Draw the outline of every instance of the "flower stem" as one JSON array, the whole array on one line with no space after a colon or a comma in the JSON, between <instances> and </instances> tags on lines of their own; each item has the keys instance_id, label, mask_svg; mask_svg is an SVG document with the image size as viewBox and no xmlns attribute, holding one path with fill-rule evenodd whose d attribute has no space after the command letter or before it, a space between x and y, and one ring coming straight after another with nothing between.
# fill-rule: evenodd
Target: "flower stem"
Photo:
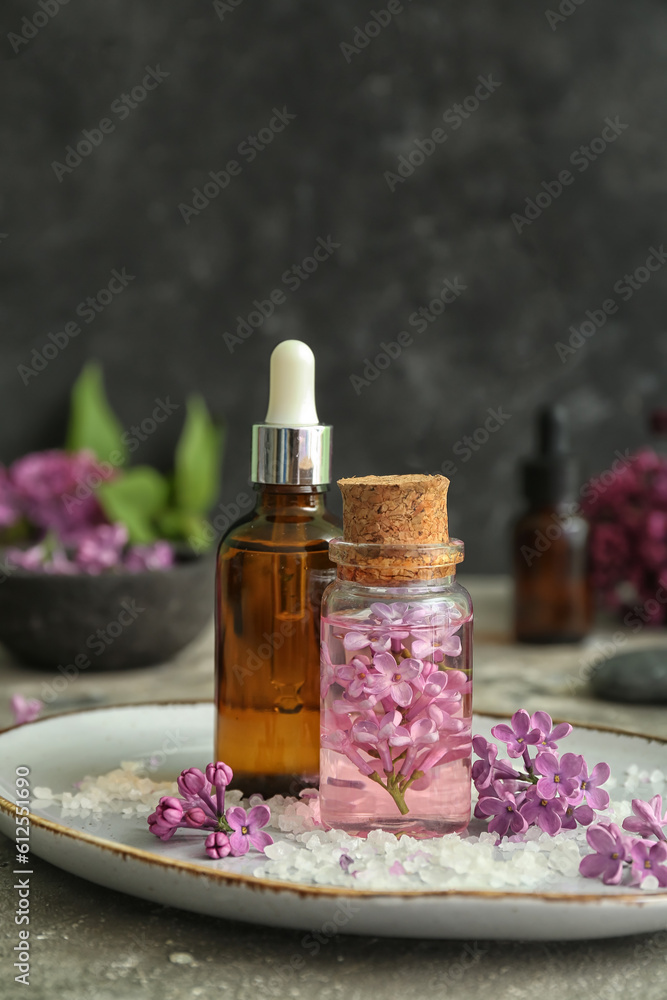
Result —
<instances>
[{"instance_id":1,"label":"flower stem","mask_svg":"<svg viewBox=\"0 0 667 1000\"><path fill-rule=\"evenodd\" d=\"M368 777L383 787L394 800L398 808L401 815L405 815L410 811L405 802L404 792L399 785L398 779L394 773L387 774L387 784L383 783L378 773L374 772Z\"/></svg>"}]
</instances>

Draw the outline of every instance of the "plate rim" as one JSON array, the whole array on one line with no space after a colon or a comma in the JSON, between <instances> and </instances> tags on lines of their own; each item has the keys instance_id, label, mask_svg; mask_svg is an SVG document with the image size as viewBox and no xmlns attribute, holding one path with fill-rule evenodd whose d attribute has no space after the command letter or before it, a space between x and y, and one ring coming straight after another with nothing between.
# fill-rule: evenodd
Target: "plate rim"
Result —
<instances>
[{"instance_id":1,"label":"plate rim","mask_svg":"<svg viewBox=\"0 0 667 1000\"><path fill-rule=\"evenodd\" d=\"M468 898L500 901L517 900L567 904L607 904L612 903L641 908L667 902L667 890L618 894L587 894L544 892L512 892L496 890L455 889L433 890L392 890L350 889L327 886L314 886L307 883L288 882L212 868L195 862L167 858L142 849L83 832L29 812L30 825L52 834L56 834L106 851L113 857L137 860L156 867L186 871L214 882L276 892L286 892L299 897L340 897L390 900L458 898ZM3 728L0 732L0 739L7 733L26 726L40 725L54 719L102 711L183 706L214 706L214 702L201 699L172 699L164 701L136 702L108 705L98 705L56 713L29 722ZM575 723L572 727L640 739L645 742L667 745L667 738L655 737L610 727ZM17 805L0 795L0 812L15 818ZM488 718L505 718L505 715L478 710L472 714Z\"/></svg>"}]
</instances>

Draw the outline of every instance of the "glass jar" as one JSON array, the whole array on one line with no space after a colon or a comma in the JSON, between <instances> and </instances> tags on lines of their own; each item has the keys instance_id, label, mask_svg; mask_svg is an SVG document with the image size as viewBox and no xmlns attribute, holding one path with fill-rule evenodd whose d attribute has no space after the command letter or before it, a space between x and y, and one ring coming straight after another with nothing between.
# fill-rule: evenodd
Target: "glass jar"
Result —
<instances>
[{"instance_id":1,"label":"glass jar","mask_svg":"<svg viewBox=\"0 0 667 1000\"><path fill-rule=\"evenodd\" d=\"M469 822L471 801L472 603L468 592L455 581L455 566L463 557L463 544L456 540L440 545L357 544L334 538L330 544L330 556L337 565L338 579L325 590L322 609L320 799L323 826L363 836L376 829L419 837L433 837L463 830Z\"/></svg>"}]
</instances>

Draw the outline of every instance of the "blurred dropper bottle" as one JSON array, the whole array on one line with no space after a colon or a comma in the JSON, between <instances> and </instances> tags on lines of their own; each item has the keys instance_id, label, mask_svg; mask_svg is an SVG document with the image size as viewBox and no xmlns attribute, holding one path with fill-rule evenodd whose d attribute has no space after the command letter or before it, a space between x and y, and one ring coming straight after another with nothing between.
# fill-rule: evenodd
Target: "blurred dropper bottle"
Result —
<instances>
[{"instance_id":1,"label":"blurred dropper bottle","mask_svg":"<svg viewBox=\"0 0 667 1000\"><path fill-rule=\"evenodd\" d=\"M541 409L537 417L538 453L522 464L522 485L527 508L515 524L513 538L514 581L515 585L514 618L515 638L521 642L547 644L580 641L591 629L593 604L587 569L588 523L580 512L577 463L570 450L566 413L560 405Z\"/></svg>"},{"instance_id":2,"label":"blurred dropper bottle","mask_svg":"<svg viewBox=\"0 0 667 1000\"><path fill-rule=\"evenodd\" d=\"M324 506L330 480L331 427L319 423L315 402L315 358L309 347L298 340L280 342L271 355L269 404L265 422L252 427L252 479L257 496L255 510L236 523L223 538L218 551L216 585L216 756L234 769L234 785L249 792L297 794L302 787L318 782L319 754L320 606L323 592L336 575L328 553L328 541L341 533L339 522Z\"/></svg>"}]
</instances>

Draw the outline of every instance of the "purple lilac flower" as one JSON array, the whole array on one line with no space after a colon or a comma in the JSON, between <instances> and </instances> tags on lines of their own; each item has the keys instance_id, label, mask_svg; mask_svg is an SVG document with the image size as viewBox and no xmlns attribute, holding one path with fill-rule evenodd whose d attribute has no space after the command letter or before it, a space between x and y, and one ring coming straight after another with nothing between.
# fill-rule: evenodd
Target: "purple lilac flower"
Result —
<instances>
[{"instance_id":1,"label":"purple lilac flower","mask_svg":"<svg viewBox=\"0 0 667 1000\"><path fill-rule=\"evenodd\" d=\"M565 804L562 799L542 797L535 787L530 787L526 793L525 800L521 807L521 813L529 824L535 823L545 832L554 837L560 830L562 826L562 818L565 812Z\"/></svg>"},{"instance_id":2,"label":"purple lilac flower","mask_svg":"<svg viewBox=\"0 0 667 1000\"><path fill-rule=\"evenodd\" d=\"M183 818L188 827L196 828L200 828L210 822L210 817L205 813L203 809L199 807L194 807L187 810L183 813Z\"/></svg>"},{"instance_id":3,"label":"purple lilac flower","mask_svg":"<svg viewBox=\"0 0 667 1000\"><path fill-rule=\"evenodd\" d=\"M216 787L227 787L231 782L233 778L233 771L229 766L219 760L218 762L207 765L206 772L206 780L212 785Z\"/></svg>"},{"instance_id":4,"label":"purple lilac flower","mask_svg":"<svg viewBox=\"0 0 667 1000\"><path fill-rule=\"evenodd\" d=\"M662 817L662 799L661 795L656 795L648 803L638 799L632 800L632 810L635 815L625 819L622 824L624 829L630 832L638 834L643 837L649 837L654 836L663 841L667 840L663 829L667 824L667 813Z\"/></svg>"},{"instance_id":5,"label":"purple lilac flower","mask_svg":"<svg viewBox=\"0 0 667 1000\"><path fill-rule=\"evenodd\" d=\"M19 500L8 473L4 466L0 466L0 528L6 528L14 526L21 518L21 509Z\"/></svg>"},{"instance_id":6,"label":"purple lilac flower","mask_svg":"<svg viewBox=\"0 0 667 1000\"><path fill-rule=\"evenodd\" d=\"M399 711L392 711L377 721L366 719L359 719L352 725L351 734L352 740L365 749L370 747L376 750L379 755L384 769L390 773L393 769L393 763L389 746L390 741L395 746L393 739L398 730L401 717Z\"/></svg>"},{"instance_id":7,"label":"purple lilac flower","mask_svg":"<svg viewBox=\"0 0 667 1000\"><path fill-rule=\"evenodd\" d=\"M519 778L519 773L502 761L497 761L498 748L496 744L488 742L484 737L478 735L472 739L472 747L480 760L475 761L472 767L472 776L476 789L481 792L493 786L495 778L506 778L514 780Z\"/></svg>"},{"instance_id":8,"label":"purple lilac flower","mask_svg":"<svg viewBox=\"0 0 667 1000\"><path fill-rule=\"evenodd\" d=\"M651 875L656 878L660 887L667 887L667 865L663 864L667 859L667 843L659 841L658 842L643 840L634 842L630 850L631 860L632 885L641 885L644 879Z\"/></svg>"},{"instance_id":9,"label":"purple lilac flower","mask_svg":"<svg viewBox=\"0 0 667 1000\"><path fill-rule=\"evenodd\" d=\"M531 717L525 710L521 709L512 715L511 726L501 724L494 726L491 731L493 736L507 744L508 754L515 758L523 755L527 747L537 745L542 735L539 729L532 725Z\"/></svg>"},{"instance_id":10,"label":"purple lilac flower","mask_svg":"<svg viewBox=\"0 0 667 1000\"><path fill-rule=\"evenodd\" d=\"M71 454L58 450L28 454L14 462L9 470L9 478L19 505L27 520L38 528L55 531L60 539L66 542L77 535L82 529L104 523L106 519L90 487L90 482L100 482L114 474L100 465L92 452L84 451Z\"/></svg>"},{"instance_id":11,"label":"purple lilac flower","mask_svg":"<svg viewBox=\"0 0 667 1000\"><path fill-rule=\"evenodd\" d=\"M171 568L175 561L173 547L167 542L162 539L148 545L133 545L128 551L124 560L124 567L131 572L158 571Z\"/></svg>"},{"instance_id":12,"label":"purple lilac flower","mask_svg":"<svg viewBox=\"0 0 667 1000\"><path fill-rule=\"evenodd\" d=\"M528 821L520 809L520 804L514 794L509 791L503 791L500 797L489 795L484 796L479 799L476 812L477 815L494 817L488 825L489 832L498 834L499 838L503 836L510 830L515 834L524 833L528 827Z\"/></svg>"},{"instance_id":13,"label":"purple lilac flower","mask_svg":"<svg viewBox=\"0 0 667 1000\"><path fill-rule=\"evenodd\" d=\"M576 829L578 825L586 826L590 825L595 817L595 812L590 806L586 805L575 806L571 803L568 803L564 814L562 818L562 829Z\"/></svg>"},{"instance_id":14,"label":"purple lilac flower","mask_svg":"<svg viewBox=\"0 0 667 1000\"><path fill-rule=\"evenodd\" d=\"M630 857L630 851L631 839L623 836L622 831L615 823L592 825L587 831L586 836L588 843L593 849L595 853L584 857L580 863L579 870L584 877L593 878L602 877L603 884L612 885L619 884L622 878L623 870L623 865Z\"/></svg>"},{"instance_id":15,"label":"purple lilac flower","mask_svg":"<svg viewBox=\"0 0 667 1000\"><path fill-rule=\"evenodd\" d=\"M40 714L44 706L40 700L36 699L26 699L23 695L16 693L10 697L10 709L13 716L15 726L34 721Z\"/></svg>"},{"instance_id":16,"label":"purple lilac flower","mask_svg":"<svg viewBox=\"0 0 667 1000\"><path fill-rule=\"evenodd\" d=\"M210 791L210 785L204 773L199 769L194 767L183 770L177 779L177 783L180 794L186 799L195 798L203 790Z\"/></svg>"},{"instance_id":17,"label":"purple lilac flower","mask_svg":"<svg viewBox=\"0 0 667 1000\"><path fill-rule=\"evenodd\" d=\"M238 856L247 853L251 844L261 852L269 845L273 843L273 838L262 829L270 821L270 809L264 805L258 805L251 808L249 812L240 807L234 807L229 809L226 814L226 820L232 830L229 840L232 851Z\"/></svg>"},{"instance_id":18,"label":"purple lilac flower","mask_svg":"<svg viewBox=\"0 0 667 1000\"><path fill-rule=\"evenodd\" d=\"M14 547L8 548L6 553L7 559L14 567L28 571L32 571L41 570L47 555L46 548L41 543L25 549Z\"/></svg>"},{"instance_id":19,"label":"purple lilac flower","mask_svg":"<svg viewBox=\"0 0 667 1000\"><path fill-rule=\"evenodd\" d=\"M341 729L323 732L321 736L321 747L324 749L329 749L345 755L364 775L369 776L374 773L374 769L361 755L358 748L352 743L351 735Z\"/></svg>"},{"instance_id":20,"label":"purple lilac flower","mask_svg":"<svg viewBox=\"0 0 667 1000\"><path fill-rule=\"evenodd\" d=\"M102 524L88 530L79 540L75 558L77 566L86 573L96 575L119 565L122 559L122 552L128 540L128 531L126 526L120 523L110 525Z\"/></svg>"},{"instance_id":21,"label":"purple lilac flower","mask_svg":"<svg viewBox=\"0 0 667 1000\"><path fill-rule=\"evenodd\" d=\"M163 797L158 804L154 813L148 817L149 830L164 841L171 838L182 821L183 817L183 805L180 799L173 797Z\"/></svg>"},{"instance_id":22,"label":"purple lilac flower","mask_svg":"<svg viewBox=\"0 0 667 1000\"><path fill-rule=\"evenodd\" d=\"M350 660L350 664L344 667L339 667L336 672L336 679L338 683L346 684L348 694L353 698L357 698L368 692L371 679L370 667L371 663L370 659L366 656L362 655L357 655Z\"/></svg>"},{"instance_id":23,"label":"purple lilac flower","mask_svg":"<svg viewBox=\"0 0 667 1000\"><path fill-rule=\"evenodd\" d=\"M564 754L560 761L556 755L552 753L547 752L538 754L533 767L541 776L537 784L537 791L542 798L552 798L559 794L565 798L569 798L579 787L579 776L581 775L584 762L582 756L569 753Z\"/></svg>"},{"instance_id":24,"label":"purple lilac flower","mask_svg":"<svg viewBox=\"0 0 667 1000\"><path fill-rule=\"evenodd\" d=\"M378 674L373 676L370 687L374 695L381 697L390 696L398 706L407 707L413 699L414 691L408 682L420 674L422 667L421 661L414 659L405 659L398 662L391 653L385 652L374 655L373 665Z\"/></svg>"},{"instance_id":25,"label":"purple lilac flower","mask_svg":"<svg viewBox=\"0 0 667 1000\"><path fill-rule=\"evenodd\" d=\"M572 726L567 723L561 723L554 726L550 715L545 712L537 711L531 717L531 726L540 731L541 737L537 744L540 749L544 748L553 750L557 749L557 741L567 737L572 731Z\"/></svg>"},{"instance_id":26,"label":"purple lilac flower","mask_svg":"<svg viewBox=\"0 0 667 1000\"><path fill-rule=\"evenodd\" d=\"M603 810L608 808L610 799L608 793L599 786L606 782L610 775L609 765L605 762L597 763L589 777L587 765L584 760L579 780L579 794L575 801L580 802L585 799L587 805L596 810Z\"/></svg>"},{"instance_id":27,"label":"purple lilac flower","mask_svg":"<svg viewBox=\"0 0 667 1000\"><path fill-rule=\"evenodd\" d=\"M214 860L221 859L229 855L232 851L230 840L226 833L219 831L215 831L208 835L205 842L205 849L208 856Z\"/></svg>"}]
</instances>

